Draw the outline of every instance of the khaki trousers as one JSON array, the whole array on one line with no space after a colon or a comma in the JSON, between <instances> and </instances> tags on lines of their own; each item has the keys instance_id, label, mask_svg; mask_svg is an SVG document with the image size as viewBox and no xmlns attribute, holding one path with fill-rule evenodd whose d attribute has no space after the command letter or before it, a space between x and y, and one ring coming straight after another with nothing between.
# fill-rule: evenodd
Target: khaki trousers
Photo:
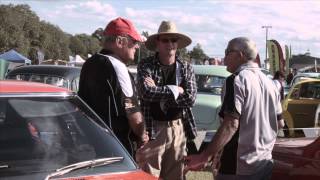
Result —
<instances>
[{"instance_id":1,"label":"khaki trousers","mask_svg":"<svg viewBox=\"0 0 320 180\"><path fill-rule=\"evenodd\" d=\"M165 180L180 180L185 179L183 172L184 167L183 158L186 154L186 140L182 122L181 119L168 122L164 121L155 121L154 125L156 133L156 139L150 141L145 145L141 148L137 150L136 157L137 162L140 167L146 172L152 174Z\"/></svg>"}]
</instances>

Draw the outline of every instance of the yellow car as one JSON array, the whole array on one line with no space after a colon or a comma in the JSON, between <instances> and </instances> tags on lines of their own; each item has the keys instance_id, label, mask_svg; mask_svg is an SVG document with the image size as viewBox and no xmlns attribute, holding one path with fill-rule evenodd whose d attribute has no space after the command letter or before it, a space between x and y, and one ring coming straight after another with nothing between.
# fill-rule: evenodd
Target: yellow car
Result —
<instances>
[{"instance_id":1,"label":"yellow car","mask_svg":"<svg viewBox=\"0 0 320 180\"><path fill-rule=\"evenodd\" d=\"M290 90L288 94L283 102L283 117L289 129L294 128L304 128L319 127L320 125L319 117L320 111L320 80L316 79L306 80L298 83L293 86ZM293 131L289 131L289 134L292 136Z\"/></svg>"}]
</instances>

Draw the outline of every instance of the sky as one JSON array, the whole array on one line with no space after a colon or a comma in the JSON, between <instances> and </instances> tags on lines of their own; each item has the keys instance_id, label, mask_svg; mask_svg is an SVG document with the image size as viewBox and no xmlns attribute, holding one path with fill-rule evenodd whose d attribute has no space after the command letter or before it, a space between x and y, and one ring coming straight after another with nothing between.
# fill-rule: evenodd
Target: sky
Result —
<instances>
[{"instance_id":1,"label":"sky","mask_svg":"<svg viewBox=\"0 0 320 180\"><path fill-rule=\"evenodd\" d=\"M92 34L96 29L105 27L109 21L118 17L122 17L130 19L134 24L140 33L146 30L150 35L156 33L162 20L172 21L177 25L179 32L188 35L193 41L191 45L186 48L191 50L198 42L204 51L208 56L222 58L226 47L229 40L236 37L243 36L249 37L256 42L261 59L265 60L266 29L261 26L272 26L268 30L268 39L274 39L278 41L281 46L287 45L291 47L293 55L309 52L313 57L320 57L320 0L314 0L232 0L0 0L0 4L28 4L35 13L43 20L60 27L63 31L74 35L83 33Z\"/></svg>"}]
</instances>

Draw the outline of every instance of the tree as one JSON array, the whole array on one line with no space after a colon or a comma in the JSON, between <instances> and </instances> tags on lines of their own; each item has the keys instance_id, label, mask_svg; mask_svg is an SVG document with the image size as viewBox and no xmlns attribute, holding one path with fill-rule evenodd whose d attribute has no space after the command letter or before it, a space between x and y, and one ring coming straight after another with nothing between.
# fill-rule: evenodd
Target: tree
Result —
<instances>
[{"instance_id":1,"label":"tree","mask_svg":"<svg viewBox=\"0 0 320 180\"><path fill-rule=\"evenodd\" d=\"M153 52L147 49L144 43L142 43L141 42L140 47L136 52L135 57L135 63L137 63L142 59L146 58L151 55L153 54ZM149 33L147 31L143 31L142 34L143 37L141 38L147 39L149 37Z\"/></svg>"},{"instance_id":2,"label":"tree","mask_svg":"<svg viewBox=\"0 0 320 180\"><path fill-rule=\"evenodd\" d=\"M182 49L178 49L177 52L178 56L183 60L190 62L190 56L188 50L185 48L180 48Z\"/></svg>"},{"instance_id":3,"label":"tree","mask_svg":"<svg viewBox=\"0 0 320 180\"><path fill-rule=\"evenodd\" d=\"M94 34L93 32L91 36L95 38L100 41L102 40L103 34L103 30L104 32L103 28L98 28L98 29L94 31Z\"/></svg>"},{"instance_id":4,"label":"tree","mask_svg":"<svg viewBox=\"0 0 320 180\"><path fill-rule=\"evenodd\" d=\"M76 38L79 39L80 42L84 48L84 51L80 53L81 52L76 53L72 50L74 50L74 48L70 48L72 53L74 54L78 54L82 56L83 58L87 58L88 53L89 54L93 54L97 52L101 49L100 43L98 39L96 37L87 35L85 34L78 34L80 35L76 35L72 38ZM70 41L70 47L74 46L72 45L73 41ZM82 48L81 46L80 49ZM78 45L79 47L79 44Z\"/></svg>"},{"instance_id":5,"label":"tree","mask_svg":"<svg viewBox=\"0 0 320 180\"><path fill-rule=\"evenodd\" d=\"M192 47L194 48L190 51L189 55L190 53L190 58L195 60L196 62L196 64L202 64L203 61L209 57L203 52L205 51L203 51L201 46L198 42L195 47Z\"/></svg>"},{"instance_id":6,"label":"tree","mask_svg":"<svg viewBox=\"0 0 320 180\"><path fill-rule=\"evenodd\" d=\"M79 37L80 36L74 36L70 37L70 42L69 47L73 55L83 55L85 54L87 50L85 45L83 43Z\"/></svg>"}]
</instances>

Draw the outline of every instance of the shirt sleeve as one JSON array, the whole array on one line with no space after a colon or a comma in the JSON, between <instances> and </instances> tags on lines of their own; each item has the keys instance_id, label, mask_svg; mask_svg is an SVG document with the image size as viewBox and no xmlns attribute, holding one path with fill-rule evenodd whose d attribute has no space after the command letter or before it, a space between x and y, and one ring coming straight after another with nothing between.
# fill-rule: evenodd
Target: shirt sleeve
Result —
<instances>
[{"instance_id":1,"label":"shirt sleeve","mask_svg":"<svg viewBox=\"0 0 320 180\"><path fill-rule=\"evenodd\" d=\"M235 82L235 77L233 74L226 79L224 91L225 90L224 94L223 101L219 114L220 117L224 119L225 115L229 115L237 119L241 118L240 117L240 114L243 101L243 98L239 92L240 92L240 89Z\"/></svg>"}]
</instances>

